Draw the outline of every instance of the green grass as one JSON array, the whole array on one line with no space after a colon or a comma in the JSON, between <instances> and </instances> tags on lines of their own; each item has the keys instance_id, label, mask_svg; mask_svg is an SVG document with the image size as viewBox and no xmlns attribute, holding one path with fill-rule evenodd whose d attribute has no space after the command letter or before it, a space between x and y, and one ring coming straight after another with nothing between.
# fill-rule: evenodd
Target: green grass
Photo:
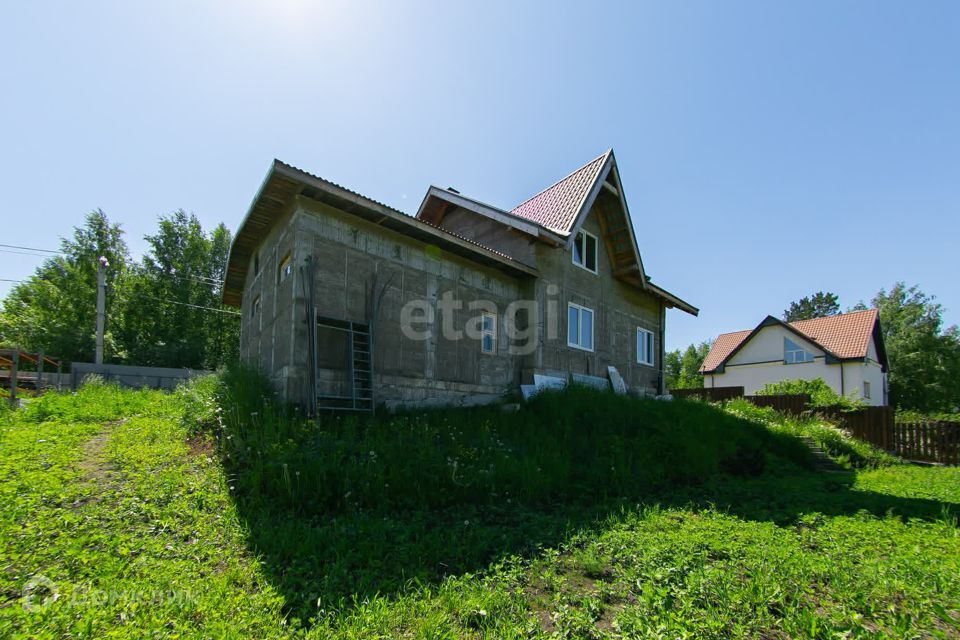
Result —
<instances>
[{"instance_id":1,"label":"green grass","mask_svg":"<svg viewBox=\"0 0 960 640\"><path fill-rule=\"evenodd\" d=\"M327 420L316 426L248 391L257 381L239 374L227 387L210 378L172 395L90 386L76 394L48 395L14 413L0 413L0 637L619 638L960 637L960 469L870 463L847 475L811 472L792 435L811 428L764 414L745 420L700 403L642 402L575 390L506 414L490 409L382 416L373 421ZM22 586L39 574L53 582L59 598L27 612L22 605ZM38 584L34 603L52 594Z\"/></svg>"},{"instance_id":2,"label":"green grass","mask_svg":"<svg viewBox=\"0 0 960 640\"><path fill-rule=\"evenodd\" d=\"M848 468L878 468L901 463L900 459L869 444L851 437L831 423L819 417L807 417L785 416L768 407L758 407L746 400L739 399L724 403L724 409L733 415L765 426L773 432L787 435L808 437L837 463Z\"/></svg>"}]
</instances>

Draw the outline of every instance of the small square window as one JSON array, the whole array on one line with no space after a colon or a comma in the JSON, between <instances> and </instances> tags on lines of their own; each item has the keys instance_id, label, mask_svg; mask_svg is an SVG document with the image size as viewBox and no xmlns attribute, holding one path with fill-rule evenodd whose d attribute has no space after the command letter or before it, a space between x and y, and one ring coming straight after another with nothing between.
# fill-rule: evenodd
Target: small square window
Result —
<instances>
[{"instance_id":1,"label":"small square window","mask_svg":"<svg viewBox=\"0 0 960 640\"><path fill-rule=\"evenodd\" d=\"M481 352L487 354L492 354L496 352L496 316L491 313L483 313L481 317Z\"/></svg>"},{"instance_id":2,"label":"small square window","mask_svg":"<svg viewBox=\"0 0 960 640\"><path fill-rule=\"evenodd\" d=\"M598 242L597 237L590 233L582 230L578 232L573 244L572 257L573 264L597 274L597 254Z\"/></svg>"},{"instance_id":3,"label":"small square window","mask_svg":"<svg viewBox=\"0 0 960 640\"><path fill-rule=\"evenodd\" d=\"M637 363L648 365L654 365L654 336L653 332L641 328L637 328L637 342L636 353Z\"/></svg>"}]
</instances>

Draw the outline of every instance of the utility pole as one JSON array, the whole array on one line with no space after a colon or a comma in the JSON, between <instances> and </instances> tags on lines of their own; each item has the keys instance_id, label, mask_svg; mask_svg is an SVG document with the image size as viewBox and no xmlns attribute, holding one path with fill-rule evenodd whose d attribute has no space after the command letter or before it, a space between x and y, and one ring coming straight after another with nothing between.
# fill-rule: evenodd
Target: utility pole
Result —
<instances>
[{"instance_id":1,"label":"utility pole","mask_svg":"<svg viewBox=\"0 0 960 640\"><path fill-rule=\"evenodd\" d=\"M106 270L109 265L108 261L105 256L100 256L98 263L97 286L96 321L96 343L95 364L99 365L103 363L104 336L105 316L105 278Z\"/></svg>"}]
</instances>

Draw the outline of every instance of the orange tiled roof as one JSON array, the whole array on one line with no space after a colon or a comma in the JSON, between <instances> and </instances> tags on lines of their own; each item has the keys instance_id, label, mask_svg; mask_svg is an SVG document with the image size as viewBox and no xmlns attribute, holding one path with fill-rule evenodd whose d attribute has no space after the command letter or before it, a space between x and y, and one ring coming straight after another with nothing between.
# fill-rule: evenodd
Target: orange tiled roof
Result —
<instances>
[{"instance_id":1,"label":"orange tiled roof","mask_svg":"<svg viewBox=\"0 0 960 640\"><path fill-rule=\"evenodd\" d=\"M878 316L876 308L826 317L787 323L791 327L836 357L842 359L866 357L871 338ZM745 330L720 335L712 346L700 370L702 372L713 371L723 363L732 352L737 349L755 330Z\"/></svg>"},{"instance_id":2,"label":"orange tiled roof","mask_svg":"<svg viewBox=\"0 0 960 640\"><path fill-rule=\"evenodd\" d=\"M608 150L556 183L517 206L511 212L512 214L531 221L555 232L565 235L569 234L584 203L612 151Z\"/></svg>"}]
</instances>

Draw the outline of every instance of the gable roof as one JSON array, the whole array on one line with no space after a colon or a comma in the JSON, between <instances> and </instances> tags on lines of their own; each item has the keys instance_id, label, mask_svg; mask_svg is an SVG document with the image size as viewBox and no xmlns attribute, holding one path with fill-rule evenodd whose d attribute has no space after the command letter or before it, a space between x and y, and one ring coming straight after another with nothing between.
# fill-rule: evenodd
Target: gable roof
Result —
<instances>
[{"instance_id":1,"label":"gable roof","mask_svg":"<svg viewBox=\"0 0 960 640\"><path fill-rule=\"evenodd\" d=\"M867 357L871 338L873 338L882 368L886 371L888 363L879 323L879 316L876 308L826 317L786 323L770 315L754 329L721 334L713 344L700 369L701 373L721 372L727 361L758 332L767 326L780 325L813 343L825 352L835 361L862 360Z\"/></svg>"},{"instance_id":2,"label":"gable roof","mask_svg":"<svg viewBox=\"0 0 960 640\"><path fill-rule=\"evenodd\" d=\"M511 214L529 220L561 235L569 235L581 213L586 207L590 195L597 185L598 179L612 157L612 148L608 150L560 180L513 208Z\"/></svg>"}]
</instances>

